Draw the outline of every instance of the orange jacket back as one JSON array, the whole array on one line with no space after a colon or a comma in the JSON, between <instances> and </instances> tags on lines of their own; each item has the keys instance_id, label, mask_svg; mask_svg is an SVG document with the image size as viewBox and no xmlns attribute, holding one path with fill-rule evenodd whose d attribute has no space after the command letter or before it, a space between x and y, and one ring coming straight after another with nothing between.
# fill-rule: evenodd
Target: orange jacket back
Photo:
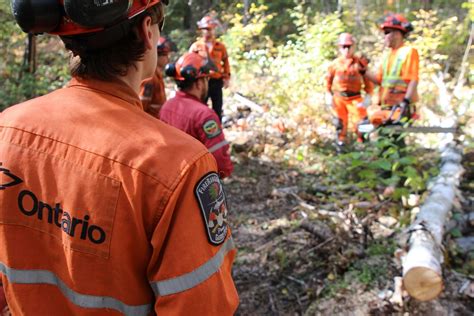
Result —
<instances>
[{"instance_id":1,"label":"orange jacket back","mask_svg":"<svg viewBox=\"0 0 474 316\"><path fill-rule=\"evenodd\" d=\"M215 197L222 197L220 184L214 175L217 170L215 160L202 144L185 134L148 115L143 110L137 94L123 83L73 80L68 87L8 109L0 115L0 205L0 273L12 315L132 315L233 314L238 304L238 296L230 272L235 252L229 228L221 222L219 234L208 231L209 221L204 215L214 210L202 206L204 201L216 202L207 193L211 184L216 192ZM225 205L222 198L218 202L222 214Z\"/></svg>"}]
</instances>

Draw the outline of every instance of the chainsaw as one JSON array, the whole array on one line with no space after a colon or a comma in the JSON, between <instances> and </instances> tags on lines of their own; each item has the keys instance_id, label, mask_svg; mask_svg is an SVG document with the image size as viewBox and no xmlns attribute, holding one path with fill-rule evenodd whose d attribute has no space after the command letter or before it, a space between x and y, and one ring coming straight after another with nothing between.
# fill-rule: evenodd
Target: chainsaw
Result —
<instances>
[{"instance_id":1,"label":"chainsaw","mask_svg":"<svg viewBox=\"0 0 474 316\"><path fill-rule=\"evenodd\" d=\"M386 119L378 125L375 125L367 120L358 125L358 132L365 134L371 133L376 130L383 130L387 132L400 133L451 133L455 134L460 133L460 129L457 127L428 126L411 126L406 123L402 125L402 118L407 117L408 111L405 104L403 105L397 105L393 106L390 114L387 119ZM399 114L397 119L393 119L394 115L398 111Z\"/></svg>"}]
</instances>

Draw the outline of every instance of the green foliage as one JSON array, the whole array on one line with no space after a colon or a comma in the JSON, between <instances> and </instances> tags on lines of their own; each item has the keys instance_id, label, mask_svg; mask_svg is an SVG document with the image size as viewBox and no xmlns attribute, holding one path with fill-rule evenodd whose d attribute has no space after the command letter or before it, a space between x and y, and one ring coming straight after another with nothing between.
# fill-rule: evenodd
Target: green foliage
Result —
<instances>
[{"instance_id":1,"label":"green foliage","mask_svg":"<svg viewBox=\"0 0 474 316\"><path fill-rule=\"evenodd\" d=\"M12 105L47 93L64 85L69 78L67 67L68 67L68 55L65 51L57 38L49 36L38 36L37 41L37 68L34 74L30 73L26 70L26 66L23 60L27 43L27 37L14 22L12 15L11 16L9 5L2 3L0 7L0 53L2 60L0 64L0 76L2 83L0 91L0 110Z\"/></svg>"},{"instance_id":2,"label":"green foliage","mask_svg":"<svg viewBox=\"0 0 474 316\"><path fill-rule=\"evenodd\" d=\"M331 167L329 172L334 177L341 180L345 183L352 183L361 188L374 190L380 187L395 186L395 190L393 198L399 201L403 196L406 197L412 192L420 192L426 189L426 183L428 179L434 176L433 170L426 171L418 171L424 169L409 146L400 146L397 141L393 136L380 137L368 145L362 150L351 152L334 157L330 163ZM365 194L362 191L358 194Z\"/></svg>"},{"instance_id":3,"label":"green foliage","mask_svg":"<svg viewBox=\"0 0 474 316\"><path fill-rule=\"evenodd\" d=\"M369 256L391 255L393 254L397 247L394 240L390 239L386 240L383 240L375 241L368 246L366 251Z\"/></svg>"}]
</instances>

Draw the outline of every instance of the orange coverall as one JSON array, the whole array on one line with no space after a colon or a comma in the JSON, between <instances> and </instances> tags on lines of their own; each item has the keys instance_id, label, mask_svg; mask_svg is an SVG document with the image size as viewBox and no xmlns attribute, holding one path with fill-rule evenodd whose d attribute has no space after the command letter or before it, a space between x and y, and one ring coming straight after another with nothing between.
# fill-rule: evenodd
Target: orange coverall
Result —
<instances>
[{"instance_id":1,"label":"orange coverall","mask_svg":"<svg viewBox=\"0 0 474 316\"><path fill-rule=\"evenodd\" d=\"M358 134L358 140L362 140L357 130L357 124L367 116L366 108L357 105L363 101L361 94L362 87L368 95L373 93L373 84L359 73L359 58L355 56L348 58L340 56L330 65L327 76L326 85L327 91L333 92L333 106L338 117L342 122L342 129L338 136L340 141L344 141L346 137L349 123L351 123L354 132Z\"/></svg>"},{"instance_id":2,"label":"orange coverall","mask_svg":"<svg viewBox=\"0 0 474 316\"><path fill-rule=\"evenodd\" d=\"M209 47L204 40L199 40L192 44L189 50L191 52L206 52L217 68L217 72L211 72L210 79L230 79L230 65L226 48L222 42L215 40L212 43Z\"/></svg>"},{"instance_id":3,"label":"orange coverall","mask_svg":"<svg viewBox=\"0 0 474 316\"><path fill-rule=\"evenodd\" d=\"M419 55L415 48L407 46L402 46L397 49L392 49L384 56L383 61L376 75L376 80L382 83L379 92L379 103L368 108L368 115L370 120L373 124L378 125L387 120L391 114L391 107L402 102L406 94L408 83L413 80L418 81L419 63ZM419 98L416 92L410 100L411 104L417 102ZM394 113L392 119L397 120L399 117L399 111Z\"/></svg>"},{"instance_id":4,"label":"orange coverall","mask_svg":"<svg viewBox=\"0 0 474 316\"><path fill-rule=\"evenodd\" d=\"M158 113L162 106L166 101L165 86L162 71L161 69L157 68L152 78L143 81L141 86L140 97L145 111L148 112L150 111L150 106L153 105L152 113Z\"/></svg>"},{"instance_id":5,"label":"orange coverall","mask_svg":"<svg viewBox=\"0 0 474 316\"><path fill-rule=\"evenodd\" d=\"M217 175L217 167L213 157L202 144L188 135L152 117L144 112L138 95L126 83L73 79L67 87L8 109L0 113L0 275L12 315L218 315L232 315L238 306L238 297L231 275L231 268L236 252L226 218L227 210L224 191Z\"/></svg>"}]
</instances>

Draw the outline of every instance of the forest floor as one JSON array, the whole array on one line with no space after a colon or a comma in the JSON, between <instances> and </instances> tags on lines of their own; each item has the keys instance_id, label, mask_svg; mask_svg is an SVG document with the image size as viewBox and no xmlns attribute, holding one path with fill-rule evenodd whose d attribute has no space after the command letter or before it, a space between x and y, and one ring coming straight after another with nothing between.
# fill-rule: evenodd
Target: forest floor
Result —
<instances>
[{"instance_id":1,"label":"forest floor","mask_svg":"<svg viewBox=\"0 0 474 316\"><path fill-rule=\"evenodd\" d=\"M457 268L474 263L473 258L451 251L447 244L446 262L443 268L444 290L437 299L427 302L420 302L397 292L395 281L401 274L401 267L394 254L405 234L393 217L389 216L390 209L397 206L390 200L374 202L353 200L350 188L332 188L318 185L318 175L292 167L283 162L273 161L264 155L260 156L247 148L233 151L235 170L231 178L224 180L230 212L230 222L238 252L234 266L234 279L240 298L240 305L236 315L474 315L474 276ZM467 213L474 211L474 191L471 172L463 181L463 200L459 211ZM318 144L323 151L330 152L332 148L330 142ZM362 218L358 215L361 210L368 216Z\"/></svg>"}]
</instances>

